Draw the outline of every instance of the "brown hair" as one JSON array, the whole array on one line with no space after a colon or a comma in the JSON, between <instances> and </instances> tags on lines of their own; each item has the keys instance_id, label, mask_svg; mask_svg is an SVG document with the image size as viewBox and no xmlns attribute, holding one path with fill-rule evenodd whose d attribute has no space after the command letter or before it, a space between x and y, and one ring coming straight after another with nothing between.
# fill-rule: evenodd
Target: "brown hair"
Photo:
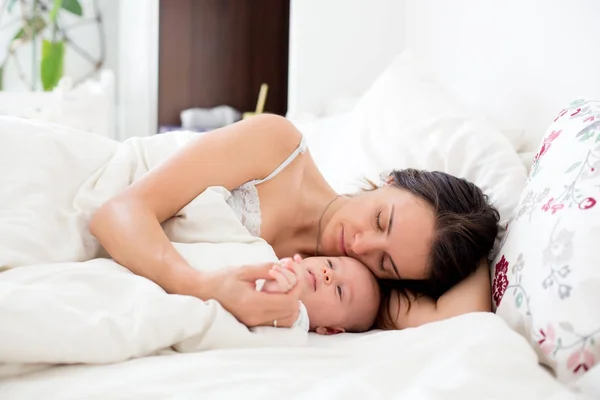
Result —
<instances>
[{"instance_id":1,"label":"brown hair","mask_svg":"<svg viewBox=\"0 0 600 400\"><path fill-rule=\"evenodd\" d=\"M382 304L376 325L385 329L393 329L396 316L392 316L387 306L393 293L408 299L408 292L416 295L420 294L436 299L453 286L474 272L482 259L487 257L492 248L498 232L499 213L489 202L488 198L479 187L463 178L459 178L443 172L411 169L394 170L390 175L392 186L405 190L424 200L432 206L436 216L435 233L428 262L430 275L429 279L421 281L380 281Z\"/></svg>"}]
</instances>

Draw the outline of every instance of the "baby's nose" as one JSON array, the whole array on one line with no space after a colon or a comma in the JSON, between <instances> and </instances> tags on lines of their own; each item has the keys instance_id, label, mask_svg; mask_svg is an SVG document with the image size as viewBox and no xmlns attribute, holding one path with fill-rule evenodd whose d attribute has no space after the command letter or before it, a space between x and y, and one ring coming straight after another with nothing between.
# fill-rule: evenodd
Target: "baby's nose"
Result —
<instances>
[{"instance_id":1,"label":"baby's nose","mask_svg":"<svg viewBox=\"0 0 600 400\"><path fill-rule=\"evenodd\" d=\"M330 283L331 285L332 281L331 271L325 268L323 268L323 275L325 284L329 285Z\"/></svg>"}]
</instances>

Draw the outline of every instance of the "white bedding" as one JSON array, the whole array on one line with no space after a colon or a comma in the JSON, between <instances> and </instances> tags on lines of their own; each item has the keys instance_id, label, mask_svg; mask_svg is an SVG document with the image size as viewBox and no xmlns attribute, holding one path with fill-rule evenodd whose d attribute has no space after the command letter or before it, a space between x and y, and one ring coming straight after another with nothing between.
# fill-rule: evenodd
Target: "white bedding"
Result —
<instances>
[{"instance_id":1,"label":"white bedding","mask_svg":"<svg viewBox=\"0 0 600 400\"><path fill-rule=\"evenodd\" d=\"M345 334L334 337L310 336L308 347L292 347L300 341L273 342L267 348L263 340L257 346L247 341L246 348L233 348L230 330L212 330L213 341L196 341L206 330L206 325L193 318L206 309L219 312L217 304L206 305L196 299L166 295L150 282L134 276L106 260L100 260L107 273L101 272L93 265L54 264L51 268L64 270L62 274L55 274L44 266L19 268L0 274L1 297L5 300L14 292L1 282L15 284L17 276L51 290L36 298L21 297L22 303L0 301L0 320L11 322L0 326L0 361L8 362L1 371L6 377L0 380L0 399L142 399L191 398L311 398L509 399L588 398L560 384L538 365L536 355L522 337L509 329L501 319L491 314L472 314L406 331ZM87 136L71 149L61 147L47 137L41 141L30 159L4 150L0 163L4 163L3 185L15 194L20 190L36 191L41 195L19 208L22 219L27 217L27 210L52 200L59 212L49 212L44 221L44 229L30 231L43 239L36 248L24 253L17 236L7 236L18 224L0 226L4 241L0 253L0 265L16 265L53 256L58 263L74 252L82 259L98 249L93 242L72 240L90 207L115 190L115 180L101 179L127 171L120 184L125 184L148 168L168 150L165 139L151 151L136 140L123 147ZM164 226L173 241L187 242L208 240L201 226ZM95 150L87 155L85 168L75 169L58 192L48 183L68 161L86 157L82 149ZM0 134L10 135L17 128L22 135L49 133L52 129L0 118ZM16 178L20 170L32 161L46 160L47 166L34 181L26 184ZM25 368L14 363L57 362L60 355L67 362L114 363L105 365L48 366L31 364ZM62 232L64 236L51 235L55 218L72 218L72 231ZM197 259L196 249L181 243L178 248L191 260ZM65 203L65 199L82 188L94 196L79 196L74 203ZM90 287L101 292L95 307L87 295ZM235 225L224 224L232 228L221 239L234 237L243 242L245 235L236 236ZM228 219L227 207L205 217ZM218 349L191 353L177 353L167 349L171 344L184 351ZM68 277L76 267L81 267L76 286ZM226 263L235 259L235 252L229 251L219 262ZM57 282L66 285L58 297L52 294ZM86 316L73 319L69 312L88 312ZM5 191L2 206L14 205ZM133 154L146 161L136 164L129 163ZM200 203L194 201L187 210L193 214ZM107 338L116 335L122 340L108 344ZM131 356L155 355L119 362ZM254 256L268 258L269 254L258 251ZM585 387L594 386L589 373ZM44 360L36 359L41 352L50 358ZM10 221L11 215L0 214L4 221ZM109 286L115 291L101 291L103 285ZM220 326L236 327L235 321ZM56 323L57 314L65 318Z\"/></svg>"},{"instance_id":2,"label":"white bedding","mask_svg":"<svg viewBox=\"0 0 600 400\"><path fill-rule=\"evenodd\" d=\"M538 366L536 356L524 339L512 331L494 314L471 314L410 330L323 338L307 348L273 348L220 350L190 354L163 355L103 366L78 366L58 367L0 381L0 398L5 399L142 399L147 400L172 398L235 399L295 398L376 399L404 398L413 399L528 399L585 399L589 398L570 390L556 382L545 370Z\"/></svg>"},{"instance_id":3,"label":"white bedding","mask_svg":"<svg viewBox=\"0 0 600 400\"><path fill-rule=\"evenodd\" d=\"M121 144L56 126L9 118L0 118L0 177L0 265L4 271L0 273L0 377L36 368L39 364L112 363L155 354L169 347L185 353L214 349L282 345L304 345L308 333L292 329L276 329L271 327L249 330L213 300L205 301L189 296L168 295L156 284L132 273L108 258L97 258L103 252L87 228L89 217L96 207L158 164L178 146L194 134L185 132L142 139L131 139ZM202 270L277 261L274 251L264 240L251 236L226 202L230 193L223 188L209 188L162 226L181 255L195 268Z\"/></svg>"}]
</instances>

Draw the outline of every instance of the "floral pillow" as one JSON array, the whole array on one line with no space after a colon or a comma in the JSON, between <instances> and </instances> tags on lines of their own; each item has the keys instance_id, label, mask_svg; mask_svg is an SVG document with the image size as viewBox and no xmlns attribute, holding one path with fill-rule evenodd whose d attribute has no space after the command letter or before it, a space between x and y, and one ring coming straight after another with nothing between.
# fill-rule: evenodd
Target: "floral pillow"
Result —
<instances>
[{"instance_id":1,"label":"floral pillow","mask_svg":"<svg viewBox=\"0 0 600 400\"><path fill-rule=\"evenodd\" d=\"M562 382L571 382L600 361L600 203L600 139L600 101L577 100L561 111L548 129L534 160L527 184L502 241L494 251L492 266L493 290L493 305L497 314L507 321L511 327L526 337L537 352L540 362L550 367Z\"/></svg>"}]
</instances>

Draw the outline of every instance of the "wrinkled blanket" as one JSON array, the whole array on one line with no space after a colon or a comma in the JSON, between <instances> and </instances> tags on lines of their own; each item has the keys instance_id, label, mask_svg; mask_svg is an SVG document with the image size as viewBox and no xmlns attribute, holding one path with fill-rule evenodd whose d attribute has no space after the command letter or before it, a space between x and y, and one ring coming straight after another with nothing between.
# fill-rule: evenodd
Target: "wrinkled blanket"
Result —
<instances>
[{"instance_id":1,"label":"wrinkled blanket","mask_svg":"<svg viewBox=\"0 0 600 400\"><path fill-rule=\"evenodd\" d=\"M0 269L0 374L12 374L46 365L80 363L88 364L111 363L154 354L171 348L184 353L221 348L304 344L307 333L275 328L250 331L214 300L205 301L189 296L169 295L153 282L133 274L107 257L88 229L89 218L97 207L163 161L192 137L195 133L179 132L145 138L132 138L122 143L60 126L0 116ZM273 251L266 242L249 234L226 203L230 192L223 188L208 188L173 218L163 224L165 231L178 250L194 268L207 269L277 260Z\"/></svg>"}]
</instances>

